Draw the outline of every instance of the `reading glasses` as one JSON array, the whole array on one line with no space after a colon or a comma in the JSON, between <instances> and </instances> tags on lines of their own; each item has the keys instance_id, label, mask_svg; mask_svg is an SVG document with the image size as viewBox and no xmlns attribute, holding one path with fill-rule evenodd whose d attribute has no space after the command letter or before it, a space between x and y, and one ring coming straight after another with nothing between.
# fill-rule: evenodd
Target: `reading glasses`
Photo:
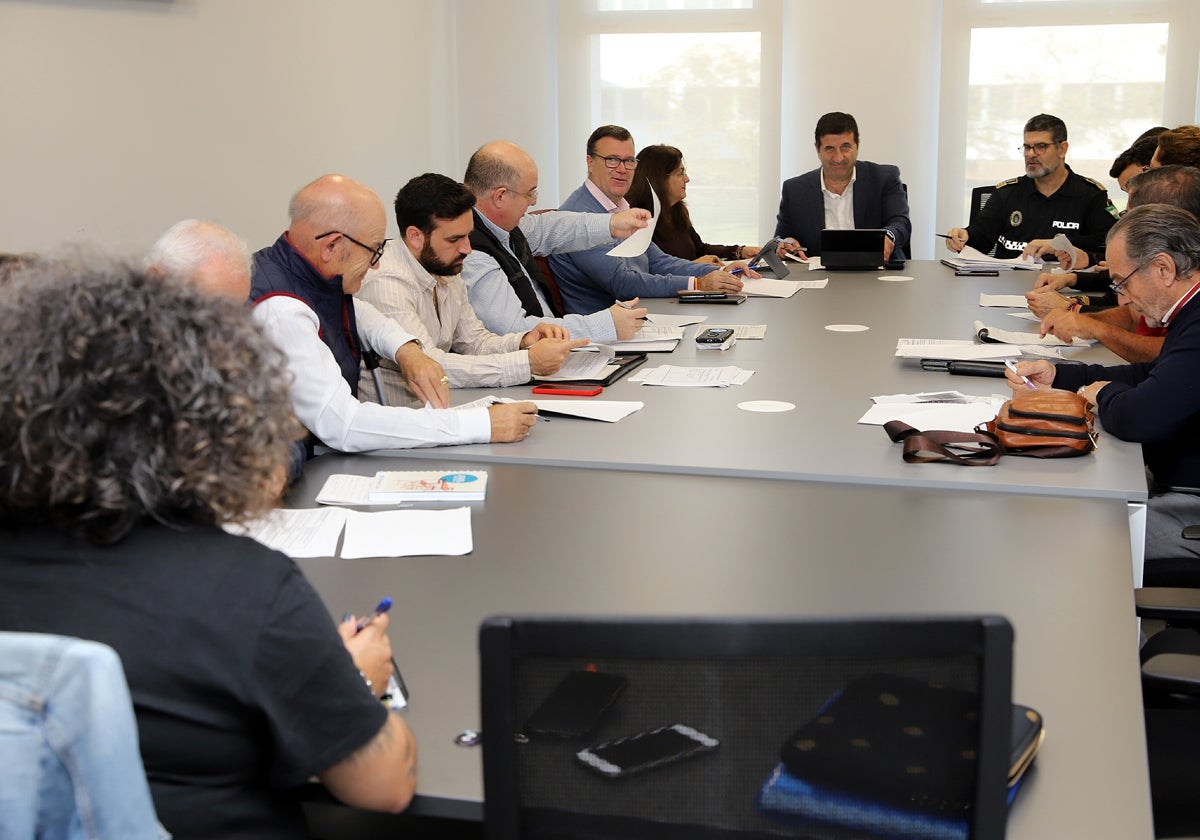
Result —
<instances>
[{"instance_id":1,"label":"reading glasses","mask_svg":"<svg viewBox=\"0 0 1200 840\"><path fill-rule=\"evenodd\" d=\"M372 267L376 266L384 253L385 247L389 239L385 238L376 246L370 246L360 241L341 231L336 230L332 230L315 237L317 241L335 234L341 235L354 244L371 252L373 256L370 263Z\"/></svg>"}]
</instances>

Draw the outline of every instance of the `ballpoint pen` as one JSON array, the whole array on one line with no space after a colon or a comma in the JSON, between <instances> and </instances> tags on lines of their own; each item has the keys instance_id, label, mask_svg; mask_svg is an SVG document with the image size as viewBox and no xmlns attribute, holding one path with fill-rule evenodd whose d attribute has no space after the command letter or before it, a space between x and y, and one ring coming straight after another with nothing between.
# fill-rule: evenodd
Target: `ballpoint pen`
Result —
<instances>
[{"instance_id":1,"label":"ballpoint pen","mask_svg":"<svg viewBox=\"0 0 1200 840\"><path fill-rule=\"evenodd\" d=\"M614 303L620 307L627 310L631 310L634 308L622 300L615 300ZM643 316L638 319L644 321L649 320L647 316Z\"/></svg>"},{"instance_id":2,"label":"ballpoint pen","mask_svg":"<svg viewBox=\"0 0 1200 840\"><path fill-rule=\"evenodd\" d=\"M388 686L383 698L392 708L402 708L407 704L408 690L399 671L394 656L391 661L393 674L389 677ZM391 597L384 597L380 601L373 612L356 623L356 634L362 631L378 617L386 613L391 609L392 601Z\"/></svg>"},{"instance_id":3,"label":"ballpoint pen","mask_svg":"<svg viewBox=\"0 0 1200 840\"><path fill-rule=\"evenodd\" d=\"M1011 371L1020 378L1027 388L1034 389L1037 387L1028 377L1018 373L1015 363L1010 359L1005 359L1004 364L1007 369Z\"/></svg>"},{"instance_id":4,"label":"ballpoint pen","mask_svg":"<svg viewBox=\"0 0 1200 840\"><path fill-rule=\"evenodd\" d=\"M388 612L392 605L392 600L388 597L383 597L373 612L358 621L355 630L356 634L360 632L372 623L375 618Z\"/></svg>"}]
</instances>

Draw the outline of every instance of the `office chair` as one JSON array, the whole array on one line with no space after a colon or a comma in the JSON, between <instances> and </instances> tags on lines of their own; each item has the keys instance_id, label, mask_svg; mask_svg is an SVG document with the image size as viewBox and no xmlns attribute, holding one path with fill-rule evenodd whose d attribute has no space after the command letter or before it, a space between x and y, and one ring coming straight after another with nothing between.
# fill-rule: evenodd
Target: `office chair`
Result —
<instances>
[{"instance_id":1,"label":"office chair","mask_svg":"<svg viewBox=\"0 0 1200 840\"><path fill-rule=\"evenodd\" d=\"M544 288L549 292L552 304L558 312L565 312L567 311L558 285L547 257L535 255L534 259L540 272ZM531 215L540 215L544 213L557 212L557 208L547 208L533 211ZM536 282L539 278L531 278Z\"/></svg>"},{"instance_id":2,"label":"office chair","mask_svg":"<svg viewBox=\"0 0 1200 840\"><path fill-rule=\"evenodd\" d=\"M52 635L0 632L0 754L4 761L4 783L0 787L0 836L18 838L112 837L133 840L155 840L167 836L157 821L139 751L133 709L119 657L110 647L94 642Z\"/></svg>"},{"instance_id":3,"label":"office chair","mask_svg":"<svg viewBox=\"0 0 1200 840\"><path fill-rule=\"evenodd\" d=\"M968 225L974 222L994 193L996 189L994 185L988 185L977 187L972 189L968 221Z\"/></svg>"},{"instance_id":4,"label":"office chair","mask_svg":"<svg viewBox=\"0 0 1200 840\"><path fill-rule=\"evenodd\" d=\"M1011 716L1011 626L998 617L777 620L494 617L479 629L486 837L491 838L747 838L791 836L858 837L866 825L889 836L932 836L934 819L941 836L988 838L1004 836ZM966 700L970 712L952 716L967 723L951 751L954 756L975 755L968 773L957 765L951 790L898 791L884 770L895 745L876 742L877 750L837 784L811 778L810 769L822 773L828 761L806 762L805 730L824 726L824 717L851 720L863 709L852 698L867 696L872 710L894 694L908 714L931 713L931 705L909 700L932 690L953 704ZM936 754L929 779L948 767L938 726L926 724L924 745ZM867 794L856 782L868 775L882 776ZM946 810L931 818L932 798ZM850 800L860 808L854 815L844 813Z\"/></svg>"}]
</instances>

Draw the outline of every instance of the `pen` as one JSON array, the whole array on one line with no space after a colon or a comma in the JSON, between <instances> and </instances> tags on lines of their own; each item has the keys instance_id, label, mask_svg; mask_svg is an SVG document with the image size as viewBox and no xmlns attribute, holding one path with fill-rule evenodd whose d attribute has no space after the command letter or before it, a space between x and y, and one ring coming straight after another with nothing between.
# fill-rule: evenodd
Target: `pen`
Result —
<instances>
[{"instance_id":1,"label":"pen","mask_svg":"<svg viewBox=\"0 0 1200 840\"><path fill-rule=\"evenodd\" d=\"M744 269L740 268L733 268L729 273L735 276L744 273Z\"/></svg>"},{"instance_id":2,"label":"pen","mask_svg":"<svg viewBox=\"0 0 1200 840\"><path fill-rule=\"evenodd\" d=\"M392 605L392 600L388 597L383 597L371 615L364 617L357 622L355 632L360 632L368 626L379 616L388 612Z\"/></svg>"},{"instance_id":3,"label":"pen","mask_svg":"<svg viewBox=\"0 0 1200 840\"><path fill-rule=\"evenodd\" d=\"M1036 389L1037 386L1027 377L1018 373L1015 364L1011 359L1004 359L1004 366L1018 376L1019 376L1028 389Z\"/></svg>"},{"instance_id":4,"label":"pen","mask_svg":"<svg viewBox=\"0 0 1200 840\"><path fill-rule=\"evenodd\" d=\"M615 304L626 310L631 310L634 308L624 302L620 300L615 300ZM636 320L648 321L648 317L644 316Z\"/></svg>"}]
</instances>

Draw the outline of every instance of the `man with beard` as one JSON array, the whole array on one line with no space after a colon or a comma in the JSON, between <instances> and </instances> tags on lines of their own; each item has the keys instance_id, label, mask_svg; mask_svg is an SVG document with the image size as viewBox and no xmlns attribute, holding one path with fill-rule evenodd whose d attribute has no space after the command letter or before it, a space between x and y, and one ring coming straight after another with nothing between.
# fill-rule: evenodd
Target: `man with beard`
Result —
<instances>
[{"instance_id":1,"label":"man with beard","mask_svg":"<svg viewBox=\"0 0 1200 840\"><path fill-rule=\"evenodd\" d=\"M1068 146L1066 126L1060 118L1045 113L1029 118L1024 127L1024 139L1020 147L1025 163L1025 175L1001 182L976 219L966 228L953 228L948 231L947 248L958 253L967 244L986 254L994 245L997 258L1019 257L1024 253L1037 256L1054 251L1049 242L1057 233L1065 233L1075 247L1087 251L1102 250L1107 232L1115 223L1117 212L1101 183L1074 173L1064 161Z\"/></svg>"},{"instance_id":2,"label":"man with beard","mask_svg":"<svg viewBox=\"0 0 1200 840\"><path fill-rule=\"evenodd\" d=\"M487 330L470 305L467 290L460 275L471 246L469 238L473 227L474 194L447 176L429 173L413 178L397 194L394 207L401 238L386 245L378 270L367 277L357 295L417 338L426 352L443 366L451 387L500 387L528 382L532 375L549 375L558 372L571 349L588 343L586 339L571 340L565 326L541 322L527 332L498 335ZM389 404L398 404L408 398L403 378L390 360L380 360L384 396ZM370 373L363 371L359 388L368 399L376 393Z\"/></svg>"}]
</instances>

